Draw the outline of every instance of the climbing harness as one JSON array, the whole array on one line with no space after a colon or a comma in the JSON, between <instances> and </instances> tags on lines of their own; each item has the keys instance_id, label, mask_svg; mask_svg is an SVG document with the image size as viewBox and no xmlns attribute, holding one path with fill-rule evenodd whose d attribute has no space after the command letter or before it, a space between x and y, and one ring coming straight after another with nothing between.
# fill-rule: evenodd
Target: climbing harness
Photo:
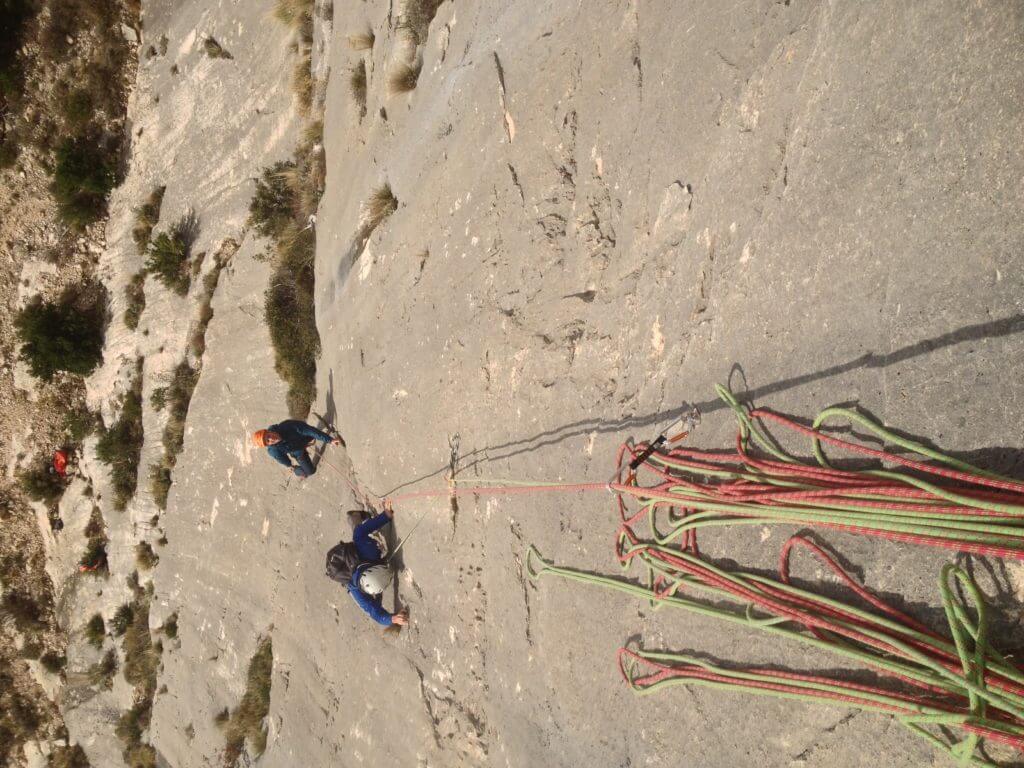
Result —
<instances>
[{"instance_id":1,"label":"climbing harness","mask_svg":"<svg viewBox=\"0 0 1024 768\"><path fill-rule=\"evenodd\" d=\"M629 468L633 472L650 457L655 451L660 449L667 443L676 443L686 438L700 422L701 416L699 409L693 406L685 416L681 416L663 431L630 461Z\"/></svg>"}]
</instances>

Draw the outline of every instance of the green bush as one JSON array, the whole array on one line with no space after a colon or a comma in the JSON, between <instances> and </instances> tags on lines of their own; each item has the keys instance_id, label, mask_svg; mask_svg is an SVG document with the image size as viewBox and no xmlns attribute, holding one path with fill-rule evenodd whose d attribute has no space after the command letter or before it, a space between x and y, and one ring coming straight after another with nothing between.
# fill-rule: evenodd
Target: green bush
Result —
<instances>
[{"instance_id":1,"label":"green bush","mask_svg":"<svg viewBox=\"0 0 1024 768\"><path fill-rule=\"evenodd\" d=\"M150 570L157 564L159 560L152 547L148 542L143 541L137 544L136 549L136 563L139 570Z\"/></svg>"},{"instance_id":2,"label":"green bush","mask_svg":"<svg viewBox=\"0 0 1024 768\"><path fill-rule=\"evenodd\" d=\"M89 677L92 684L108 689L112 688L113 678L117 670L118 666L117 654L115 648L109 648L101 661L93 665L89 670Z\"/></svg>"},{"instance_id":3,"label":"green bush","mask_svg":"<svg viewBox=\"0 0 1024 768\"><path fill-rule=\"evenodd\" d=\"M93 537L88 540L86 550L80 559L79 564L88 570L87 572L97 576L104 575L107 571L106 546L106 541L105 537Z\"/></svg>"},{"instance_id":4,"label":"green bush","mask_svg":"<svg viewBox=\"0 0 1024 768\"><path fill-rule=\"evenodd\" d=\"M163 630L166 636L171 639L175 639L178 634L178 614L174 613L167 618L163 626Z\"/></svg>"},{"instance_id":5,"label":"green bush","mask_svg":"<svg viewBox=\"0 0 1024 768\"><path fill-rule=\"evenodd\" d=\"M157 411L161 411L166 407L167 401L168 386L155 388L151 394L150 401L152 407Z\"/></svg>"},{"instance_id":6,"label":"green bush","mask_svg":"<svg viewBox=\"0 0 1024 768\"><path fill-rule=\"evenodd\" d=\"M173 482L172 477L172 470L164 461L152 463L150 469L150 489L155 502L159 509L166 509L167 502L171 486Z\"/></svg>"},{"instance_id":7,"label":"green bush","mask_svg":"<svg viewBox=\"0 0 1024 768\"><path fill-rule=\"evenodd\" d=\"M22 88L23 73L18 54L25 41L24 37L30 22L37 12L37 4L31 0L0 0L0 97L8 101L19 98Z\"/></svg>"},{"instance_id":8,"label":"green bush","mask_svg":"<svg viewBox=\"0 0 1024 768\"><path fill-rule=\"evenodd\" d=\"M102 647L106 634L105 623L101 614L95 613L90 619L85 628L85 635L90 644L98 648Z\"/></svg>"},{"instance_id":9,"label":"green bush","mask_svg":"<svg viewBox=\"0 0 1024 768\"><path fill-rule=\"evenodd\" d=\"M265 292L264 313L275 355L275 368L288 385L287 403L290 415L295 418L305 418L315 397L316 360L320 351L320 340L315 321L312 266L302 266L295 272L285 263L278 266L271 279L271 285Z\"/></svg>"},{"instance_id":10,"label":"green bush","mask_svg":"<svg viewBox=\"0 0 1024 768\"><path fill-rule=\"evenodd\" d=\"M76 444L80 444L85 438L96 431L100 423L98 415L92 412L84 405L74 408L65 413L63 418L64 428L71 441Z\"/></svg>"},{"instance_id":11,"label":"green bush","mask_svg":"<svg viewBox=\"0 0 1024 768\"><path fill-rule=\"evenodd\" d=\"M53 181L51 188L57 202L59 215L68 225L80 230L102 218L107 212L107 197L116 180L116 157L97 139L83 135L76 138L63 139L57 150Z\"/></svg>"},{"instance_id":12,"label":"green bush","mask_svg":"<svg viewBox=\"0 0 1024 768\"><path fill-rule=\"evenodd\" d=\"M65 482L59 475L51 471L48 463L44 462L31 469L22 471L18 475L19 484L26 495L33 500L50 504L57 502L63 494L65 487Z\"/></svg>"},{"instance_id":13,"label":"green bush","mask_svg":"<svg viewBox=\"0 0 1024 768\"><path fill-rule=\"evenodd\" d=\"M91 95L88 90L80 88L72 91L62 103L63 116L69 127L80 128L88 124L92 119L95 112Z\"/></svg>"},{"instance_id":14,"label":"green bush","mask_svg":"<svg viewBox=\"0 0 1024 768\"><path fill-rule=\"evenodd\" d=\"M0 139L0 169L8 168L14 165L20 153L20 149L16 138L12 135L8 135Z\"/></svg>"},{"instance_id":15,"label":"green bush","mask_svg":"<svg viewBox=\"0 0 1024 768\"><path fill-rule=\"evenodd\" d=\"M149 245L146 267L166 288L181 296L187 295L191 282L189 266L190 244L175 231L159 234Z\"/></svg>"},{"instance_id":16,"label":"green bush","mask_svg":"<svg viewBox=\"0 0 1024 768\"><path fill-rule=\"evenodd\" d=\"M110 622L111 631L115 637L122 637L134 619L134 609L132 604L126 603L118 608Z\"/></svg>"},{"instance_id":17,"label":"green bush","mask_svg":"<svg viewBox=\"0 0 1024 768\"><path fill-rule=\"evenodd\" d=\"M112 427L104 430L97 444L97 456L111 468L111 477L114 490L114 500L115 508L123 510L136 491L138 476L138 466L144 438L142 419L141 372L143 365L139 359L136 374L132 387L126 394L122 402L121 414Z\"/></svg>"},{"instance_id":18,"label":"green bush","mask_svg":"<svg viewBox=\"0 0 1024 768\"><path fill-rule=\"evenodd\" d=\"M287 174L297 168L293 161L282 161L263 170L261 177L256 180L256 190L249 209L251 225L264 237L277 238L294 218L296 210L296 199L292 188L288 183Z\"/></svg>"},{"instance_id":19,"label":"green bush","mask_svg":"<svg viewBox=\"0 0 1024 768\"><path fill-rule=\"evenodd\" d=\"M40 658L40 662L45 669L53 674L58 674L65 668L67 661L66 656L50 651L43 654Z\"/></svg>"},{"instance_id":20,"label":"green bush","mask_svg":"<svg viewBox=\"0 0 1024 768\"><path fill-rule=\"evenodd\" d=\"M50 755L47 768L92 768L85 751L77 744L69 747L61 746L54 748Z\"/></svg>"},{"instance_id":21,"label":"green bush","mask_svg":"<svg viewBox=\"0 0 1024 768\"><path fill-rule=\"evenodd\" d=\"M141 270L133 276L126 286L125 293L127 305L123 317L126 326L132 330L136 330L146 305L146 297L144 287L146 272Z\"/></svg>"},{"instance_id":22,"label":"green bush","mask_svg":"<svg viewBox=\"0 0 1024 768\"><path fill-rule=\"evenodd\" d=\"M13 620L17 628L24 634L31 634L45 629L46 625L44 609L33 596L25 592L14 589L6 593L0 606L0 611Z\"/></svg>"},{"instance_id":23,"label":"green bush","mask_svg":"<svg viewBox=\"0 0 1024 768\"><path fill-rule=\"evenodd\" d=\"M28 365L32 375L45 381L50 381L56 372L61 371L87 376L101 364L106 323L105 293L102 299L95 295L87 302L85 292L77 294L68 290L54 303L38 298L21 310L14 321L21 344L20 356Z\"/></svg>"},{"instance_id":24,"label":"green bush","mask_svg":"<svg viewBox=\"0 0 1024 768\"><path fill-rule=\"evenodd\" d=\"M315 211L321 188L322 156L314 158L313 146L319 138L319 126L313 124L311 133L297 151L295 161L280 162L263 170L250 205L250 223L261 235L275 239L274 271L264 297L264 315L275 352L275 369L288 385L288 411L293 418L306 418L315 395L316 360L320 352L320 338L315 324L314 289L315 234L306 224L306 217Z\"/></svg>"},{"instance_id":25,"label":"green bush","mask_svg":"<svg viewBox=\"0 0 1024 768\"><path fill-rule=\"evenodd\" d=\"M20 651L19 656L24 659L31 660L38 660L42 653L42 645L38 641L30 639L26 641Z\"/></svg>"}]
</instances>

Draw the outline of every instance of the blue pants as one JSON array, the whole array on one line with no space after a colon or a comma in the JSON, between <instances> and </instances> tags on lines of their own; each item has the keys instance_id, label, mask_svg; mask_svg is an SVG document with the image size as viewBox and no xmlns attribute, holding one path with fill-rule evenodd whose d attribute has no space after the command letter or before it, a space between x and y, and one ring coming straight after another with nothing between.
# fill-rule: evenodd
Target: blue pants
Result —
<instances>
[{"instance_id":1,"label":"blue pants","mask_svg":"<svg viewBox=\"0 0 1024 768\"><path fill-rule=\"evenodd\" d=\"M379 545L369 535L391 522L390 518L382 513L374 517L362 522L354 529L353 540L360 558L363 562L376 562L382 560L382 555Z\"/></svg>"},{"instance_id":2,"label":"blue pants","mask_svg":"<svg viewBox=\"0 0 1024 768\"><path fill-rule=\"evenodd\" d=\"M308 477L314 474L316 469L306 451L303 450L297 454L290 454L296 460L297 466L293 470L297 477Z\"/></svg>"}]
</instances>

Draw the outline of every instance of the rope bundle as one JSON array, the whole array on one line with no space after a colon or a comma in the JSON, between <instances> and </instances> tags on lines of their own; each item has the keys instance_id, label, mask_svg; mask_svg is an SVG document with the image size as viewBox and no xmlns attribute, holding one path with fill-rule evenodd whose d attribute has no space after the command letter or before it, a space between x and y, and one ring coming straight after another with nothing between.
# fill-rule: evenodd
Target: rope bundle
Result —
<instances>
[{"instance_id":1,"label":"rope bundle","mask_svg":"<svg viewBox=\"0 0 1024 768\"><path fill-rule=\"evenodd\" d=\"M987 608L982 593L966 571L949 564L942 571L939 588L948 626L946 635L935 632L860 586L826 551L801 535L791 538L782 550L778 579L722 568L701 557L696 537L700 529L743 524L796 524L836 529L974 553L1024 559L1024 484L986 472L903 438L850 409L828 408L808 428L770 411L744 409L727 389L718 390L737 416L739 428L734 451L711 453L677 447L653 452L639 471L655 480L645 487L626 465L648 446L625 444L619 452L616 491L621 522L615 552L624 570L638 565L646 576L643 584L557 567L531 546L526 563L532 578L548 574L644 597L653 605L680 608L829 651L878 674L878 685L865 685L829 676L712 663L693 655L622 647L618 657L620 673L633 690L642 695L680 684L694 684L794 699L842 703L895 716L902 724L964 765L994 765L976 749L982 737L1024 751L1024 672L989 645ZM790 584L789 561L796 548L806 549L838 577L860 603L837 601ZM827 435L819 430L824 421L839 417L916 456L898 455ZM816 464L797 460L775 444L761 425L768 421L811 437ZM881 467L859 470L836 470L824 455L823 443L883 462ZM939 726L960 731L959 740L946 740L934 731ZM637 534L640 523L649 526L646 539ZM958 584L965 598L958 597L951 584Z\"/></svg>"}]
</instances>

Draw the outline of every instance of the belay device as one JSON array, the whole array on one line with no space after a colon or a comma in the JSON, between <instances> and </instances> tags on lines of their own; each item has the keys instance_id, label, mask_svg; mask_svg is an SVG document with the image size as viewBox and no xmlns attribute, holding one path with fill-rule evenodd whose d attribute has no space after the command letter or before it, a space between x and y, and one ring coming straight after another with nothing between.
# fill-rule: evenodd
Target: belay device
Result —
<instances>
[{"instance_id":1,"label":"belay device","mask_svg":"<svg viewBox=\"0 0 1024 768\"><path fill-rule=\"evenodd\" d=\"M667 443L675 443L685 438L700 424L701 414L698 408L694 406L691 410L678 418L664 430L642 451L629 463L629 469L631 473L644 463L652 454Z\"/></svg>"}]
</instances>

